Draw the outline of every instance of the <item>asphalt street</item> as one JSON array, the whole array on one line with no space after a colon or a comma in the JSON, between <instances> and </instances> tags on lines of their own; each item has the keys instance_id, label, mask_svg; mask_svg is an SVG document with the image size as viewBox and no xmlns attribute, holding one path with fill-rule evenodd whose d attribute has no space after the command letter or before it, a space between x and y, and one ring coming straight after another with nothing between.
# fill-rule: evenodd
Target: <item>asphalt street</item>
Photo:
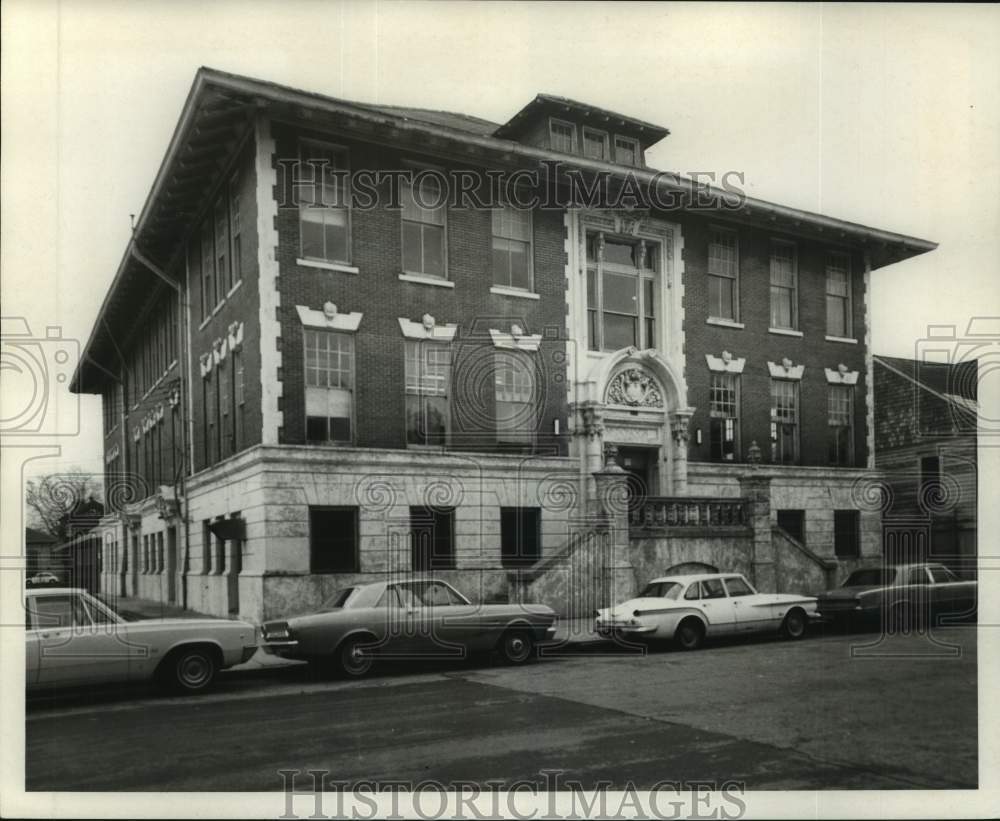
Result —
<instances>
[{"instance_id":1,"label":"asphalt street","mask_svg":"<svg viewBox=\"0 0 1000 821\"><path fill-rule=\"evenodd\" d=\"M543 770L554 770L589 789L603 782L620 787L630 780L639 788L663 781L738 781L750 789L972 788L977 785L976 641L974 628L952 628L937 635L955 649L947 650L916 635L878 643L878 635L821 635L794 642L771 639L726 642L690 654L670 650L641 655L610 647L592 647L542 658L520 668L451 664L387 669L362 681L322 681L300 667L221 675L216 692L197 698L165 698L145 689L66 693L28 701L26 729L26 785L29 790L281 790L280 770L326 770L335 781L531 781L544 785Z\"/></svg>"}]
</instances>

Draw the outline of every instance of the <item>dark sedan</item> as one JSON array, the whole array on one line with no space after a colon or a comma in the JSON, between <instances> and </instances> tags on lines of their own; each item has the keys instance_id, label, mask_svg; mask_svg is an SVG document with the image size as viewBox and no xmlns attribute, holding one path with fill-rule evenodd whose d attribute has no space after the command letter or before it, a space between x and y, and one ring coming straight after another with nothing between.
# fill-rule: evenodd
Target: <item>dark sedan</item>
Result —
<instances>
[{"instance_id":1,"label":"dark sedan","mask_svg":"<svg viewBox=\"0 0 1000 821\"><path fill-rule=\"evenodd\" d=\"M818 610L823 620L859 626L883 626L890 629L902 629L976 619L977 582L960 579L944 565L932 563L920 563L861 568L851 573L840 587L818 594Z\"/></svg>"}]
</instances>

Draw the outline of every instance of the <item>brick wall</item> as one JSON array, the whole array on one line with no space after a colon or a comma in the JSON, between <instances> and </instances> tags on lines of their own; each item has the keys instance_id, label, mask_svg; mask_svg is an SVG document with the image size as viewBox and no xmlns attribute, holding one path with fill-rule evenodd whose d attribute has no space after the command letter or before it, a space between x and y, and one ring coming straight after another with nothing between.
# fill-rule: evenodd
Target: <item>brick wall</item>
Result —
<instances>
[{"instance_id":1,"label":"brick wall","mask_svg":"<svg viewBox=\"0 0 1000 821\"><path fill-rule=\"evenodd\" d=\"M361 312L365 315L355 336L355 444L362 447L405 448L404 340L398 320L401 316L417 322L427 312L440 324L459 324L453 347L452 445L457 448L492 449L493 382L480 366L492 347L489 329L508 331L514 322L530 334L544 335L537 358L544 395L538 438L540 447L565 453L564 436L553 437L554 419L561 419L560 430L565 433L564 298L564 230L561 213L534 214L534 260L536 300L491 294L491 212L450 207L446 227L447 275L454 289L401 281L401 212L383 207L351 211L351 265L359 270L357 274L298 265L299 231L297 207L283 207L278 215L283 381L283 443L305 443L303 332L296 305L318 310L329 300L342 312ZM394 169L419 158L364 143L326 137L347 148L352 169ZM294 159L300 135L322 140L323 134L303 134L275 125L278 159Z\"/></svg>"},{"instance_id":2,"label":"brick wall","mask_svg":"<svg viewBox=\"0 0 1000 821\"><path fill-rule=\"evenodd\" d=\"M830 246L743 226L729 225L738 232L740 254L739 319L744 329L715 326L706 322L709 315L707 264L710 221L696 216L680 216L684 235L684 257L686 377L689 403L697 409L691 421L690 461L710 461L709 400L710 373L704 355L720 356L724 350L747 360L741 381L741 446L743 459L752 440L756 440L766 462L770 457L770 378L767 361L779 363L786 357L806 367L800 386L800 462L804 465L827 465L827 408L828 388L824 368L836 369L840 362L860 374L854 393L854 453L856 466L864 466L867 458L865 432L866 385L864 335L864 268L860 253L852 253L853 336L858 344L826 342L825 255ZM770 245L772 237L796 242L798 253L798 283L799 337L770 333ZM702 443L698 445L694 431L702 430Z\"/></svg>"}]
</instances>

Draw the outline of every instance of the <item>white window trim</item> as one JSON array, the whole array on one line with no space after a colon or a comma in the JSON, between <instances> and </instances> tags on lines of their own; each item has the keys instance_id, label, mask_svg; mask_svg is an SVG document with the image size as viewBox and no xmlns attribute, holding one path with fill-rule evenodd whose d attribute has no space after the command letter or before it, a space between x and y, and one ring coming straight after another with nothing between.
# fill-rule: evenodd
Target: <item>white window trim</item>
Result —
<instances>
[{"instance_id":1,"label":"white window trim","mask_svg":"<svg viewBox=\"0 0 1000 821\"><path fill-rule=\"evenodd\" d=\"M598 161L608 162L612 162L610 138L609 132L601 129L594 128L590 126L582 125L581 144L581 155L589 159L598 159L590 157L586 154L586 143L588 134L600 136L602 138L604 146L604 158Z\"/></svg>"},{"instance_id":2,"label":"white window trim","mask_svg":"<svg viewBox=\"0 0 1000 821\"><path fill-rule=\"evenodd\" d=\"M455 288L455 283L453 281L428 275L405 273L400 273L397 278L402 281L425 285L448 288Z\"/></svg>"},{"instance_id":3,"label":"white window trim","mask_svg":"<svg viewBox=\"0 0 1000 821\"><path fill-rule=\"evenodd\" d=\"M529 273L531 285L530 289L520 289L513 286L499 286L495 284L491 287L502 288L521 294L524 293L534 293L535 281L534 256L535 252L534 217L533 211L530 211L528 220L530 236L528 241L529 249L528 257ZM491 209L491 244L493 238L498 236L492 232L492 223L493 213ZM506 203L499 207L506 208L512 207ZM502 239L512 239L508 237L498 237ZM495 272L491 270L491 274L495 277Z\"/></svg>"},{"instance_id":4,"label":"white window trim","mask_svg":"<svg viewBox=\"0 0 1000 821\"><path fill-rule=\"evenodd\" d=\"M304 267L309 267L352 274L360 274L359 268L350 265L334 263L304 258L295 258L296 265Z\"/></svg>"},{"instance_id":5,"label":"white window trim","mask_svg":"<svg viewBox=\"0 0 1000 821\"><path fill-rule=\"evenodd\" d=\"M510 332L506 332L494 329L490 329L489 333L492 339L494 346L498 348L528 352L538 352L542 338L542 334L530 335L526 335L520 334L515 336Z\"/></svg>"},{"instance_id":6,"label":"white window trim","mask_svg":"<svg viewBox=\"0 0 1000 821\"><path fill-rule=\"evenodd\" d=\"M838 343L854 344L858 344L858 340L855 338L842 337L826 335L824 341Z\"/></svg>"},{"instance_id":7,"label":"white window trim","mask_svg":"<svg viewBox=\"0 0 1000 821\"><path fill-rule=\"evenodd\" d=\"M353 349L350 396L350 441L328 439L324 441L308 440L308 403L307 394L310 387L306 381L305 370L303 370L303 420L305 440L309 445L316 447L352 447L356 444L357 411L356 407L357 369L357 351L356 344ZM338 315L336 316L358 317L357 322L353 329L341 329L325 324L321 327L307 324L303 319L303 311L314 313L302 306L296 306L303 326L302 334L303 350L303 368L305 364L305 335L307 330L335 331L341 333L356 331L361 318L362 314Z\"/></svg>"},{"instance_id":8,"label":"white window trim","mask_svg":"<svg viewBox=\"0 0 1000 821\"><path fill-rule=\"evenodd\" d=\"M792 329L784 328L769 327L768 332L772 334L788 336L802 338L804 335L802 331Z\"/></svg>"},{"instance_id":9,"label":"white window trim","mask_svg":"<svg viewBox=\"0 0 1000 821\"><path fill-rule=\"evenodd\" d=\"M783 363L776 363L768 361L768 366L770 377L774 379L793 381L798 381L802 380L804 373L804 365L792 365L786 368Z\"/></svg>"},{"instance_id":10,"label":"white window trim","mask_svg":"<svg viewBox=\"0 0 1000 821\"><path fill-rule=\"evenodd\" d=\"M663 257L665 245L662 239L644 235L638 236L601 230L586 229L584 234L585 242L590 234L598 234L613 240L624 240L637 245L641 243L645 244L647 250L657 254L657 267L652 271L642 268L635 268L605 261L602 256L592 263L589 259L583 260L587 277L592 264L596 274L596 294L600 345L597 351L590 350L589 327L589 314L591 309L585 298L585 309L588 315L587 326L588 339L587 346L590 353L606 354L614 350L604 347L604 313L618 313L605 310L604 289L604 273L634 276L637 280L637 312L635 316L638 324L639 348L646 350L656 347L655 340L644 339L647 319L654 319L654 326L659 326L661 320L655 315L651 317L646 317L645 288L645 281L652 281L654 289L653 307L660 307L661 301L656 298L665 289L664 280L664 273L666 262Z\"/></svg>"},{"instance_id":11,"label":"white window trim","mask_svg":"<svg viewBox=\"0 0 1000 821\"><path fill-rule=\"evenodd\" d=\"M353 217L351 205L352 195L350 188L350 149L346 146L321 140L309 138L299 138L298 144L300 165L304 162L302 150L304 145L313 145L333 153L340 152L344 154L347 173L345 180L344 196L347 204L342 207L347 213L346 236L346 260L340 263L319 259L308 259L307 263L303 263L297 258L297 264L311 264L324 263L328 265L339 265L350 267L353 260L353 254L352 231ZM302 243L301 236L301 217L299 217L299 233L298 250L301 254ZM292 185L294 194L294 179ZM313 184L317 184L314 179Z\"/></svg>"},{"instance_id":12,"label":"white window trim","mask_svg":"<svg viewBox=\"0 0 1000 821\"><path fill-rule=\"evenodd\" d=\"M738 230L724 225L709 224L709 245L711 245L711 233L715 231L731 234L735 237L735 248L736 252L733 303L734 301L734 319L709 315L707 323L722 325L728 327L737 327L741 329L745 327L743 323L739 321L741 314L740 298L741 286L741 249L740 236ZM708 261L706 257L706 276L714 276L722 278L728 278L723 275L714 273L708 269Z\"/></svg>"},{"instance_id":13,"label":"white window trim","mask_svg":"<svg viewBox=\"0 0 1000 821\"><path fill-rule=\"evenodd\" d=\"M769 257L769 286L770 284L770 267L774 252L775 246L784 246L791 249L793 269L793 284L791 290L793 322L790 328L769 327L769 332L803 336L799 328L799 269L798 246L794 241L771 237L771 253Z\"/></svg>"},{"instance_id":14,"label":"white window trim","mask_svg":"<svg viewBox=\"0 0 1000 821\"><path fill-rule=\"evenodd\" d=\"M628 167L641 167L641 160L639 143L638 139L616 134L615 133L612 145L614 153L610 161L617 163L617 143L620 141L630 143L632 147L634 155L634 165Z\"/></svg>"},{"instance_id":15,"label":"white window trim","mask_svg":"<svg viewBox=\"0 0 1000 821\"><path fill-rule=\"evenodd\" d=\"M740 358L726 357L726 351L722 357L716 357L710 354L706 354L706 360L709 370L715 372L723 372L735 374L742 374L744 370L746 359Z\"/></svg>"},{"instance_id":16,"label":"white window trim","mask_svg":"<svg viewBox=\"0 0 1000 821\"><path fill-rule=\"evenodd\" d=\"M312 309L306 306L298 305L295 306L300 322L304 327L317 330L323 330L352 333L357 331L363 316L362 312L338 313L329 318L322 310Z\"/></svg>"},{"instance_id":17,"label":"white window trim","mask_svg":"<svg viewBox=\"0 0 1000 821\"><path fill-rule=\"evenodd\" d=\"M398 320L402 334L406 339L425 340L430 339L443 342L449 342L453 340L458 330L457 324L438 325L436 322L429 328L421 322L415 322L407 318L400 317Z\"/></svg>"},{"instance_id":18,"label":"white window trim","mask_svg":"<svg viewBox=\"0 0 1000 821\"><path fill-rule=\"evenodd\" d=\"M579 153L578 136L577 127L574 122L552 117L549 117L548 131L549 133L549 149L554 150L552 127L554 123L567 126L572 130L572 149L570 153Z\"/></svg>"},{"instance_id":19,"label":"white window trim","mask_svg":"<svg viewBox=\"0 0 1000 821\"><path fill-rule=\"evenodd\" d=\"M853 308L853 268L851 254L846 251L826 250L826 265L828 266L831 260L838 257L846 261L847 279L846 314L846 330L849 335L854 333ZM828 274L825 266L824 271L824 297L829 296L828 287ZM839 337L829 335L827 339L851 339L851 336Z\"/></svg>"},{"instance_id":20,"label":"white window trim","mask_svg":"<svg viewBox=\"0 0 1000 821\"><path fill-rule=\"evenodd\" d=\"M527 299L536 300L540 300L540 295L535 292L504 286L494 285L490 289L490 293L503 296Z\"/></svg>"},{"instance_id":21,"label":"white window trim","mask_svg":"<svg viewBox=\"0 0 1000 821\"><path fill-rule=\"evenodd\" d=\"M827 384L855 386L858 381L859 375L859 371L847 371L846 369L842 371L838 368L836 369L824 368Z\"/></svg>"}]
</instances>

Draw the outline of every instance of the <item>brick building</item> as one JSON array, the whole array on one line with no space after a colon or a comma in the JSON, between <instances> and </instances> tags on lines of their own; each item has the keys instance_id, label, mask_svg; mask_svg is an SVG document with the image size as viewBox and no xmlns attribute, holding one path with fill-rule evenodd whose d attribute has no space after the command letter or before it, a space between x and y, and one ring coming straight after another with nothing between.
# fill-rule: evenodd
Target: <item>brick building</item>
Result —
<instances>
[{"instance_id":1,"label":"brick building","mask_svg":"<svg viewBox=\"0 0 1000 821\"><path fill-rule=\"evenodd\" d=\"M643 572L687 565L745 568L765 590L788 586L879 551L879 510L858 508L857 491L873 460L869 280L874 270L934 248L930 242L747 198L646 167L645 150L669 134L660 126L563 98L539 95L504 124L443 112L353 103L201 68L75 375L72 390L104 394L108 513L102 523L106 590L179 602L203 611L262 617L317 605L341 586L388 572L435 571L479 599L503 598L521 579L560 605L560 567L581 549L579 535L607 528L608 499L600 500L602 468L624 469L631 539L616 536L615 585L628 589ZM597 180L601 196L581 201ZM725 531L731 553L714 542Z\"/></svg>"}]
</instances>

